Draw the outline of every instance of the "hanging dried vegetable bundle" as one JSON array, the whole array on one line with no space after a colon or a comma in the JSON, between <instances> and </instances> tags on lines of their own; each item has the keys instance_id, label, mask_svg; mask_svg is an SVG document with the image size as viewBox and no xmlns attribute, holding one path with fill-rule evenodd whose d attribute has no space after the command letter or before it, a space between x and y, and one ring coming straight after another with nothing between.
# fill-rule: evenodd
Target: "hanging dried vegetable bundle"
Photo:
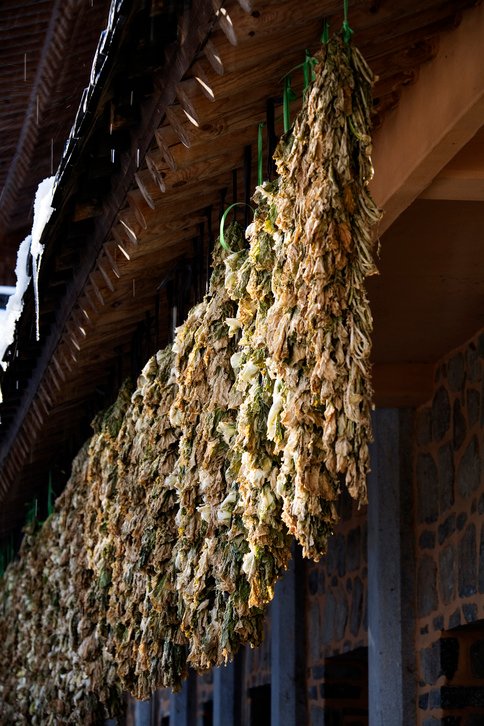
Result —
<instances>
[{"instance_id":1,"label":"hanging dried vegetable bundle","mask_svg":"<svg viewBox=\"0 0 484 726\"><path fill-rule=\"evenodd\" d=\"M97 603L98 613L98 622L97 629L100 637L104 639L106 649L112 654L112 635L107 616L112 580L112 572L115 561L116 542L108 524L115 515L117 485L118 481L117 437L130 403L131 388L127 381L121 388L115 403L104 412L97 415L92 423L94 434L89 443L87 475L89 487L89 492L85 506L84 529L84 539L87 552L89 569L93 572L92 594Z\"/></svg>"},{"instance_id":2,"label":"hanging dried vegetable bundle","mask_svg":"<svg viewBox=\"0 0 484 726\"><path fill-rule=\"evenodd\" d=\"M65 490L57 502L55 512L47 523L51 522L56 544L56 556L50 555L51 574L45 573L45 579L54 583L54 604L57 608L57 621L52 626L52 632L55 636L55 647L50 643L49 673L45 679L39 679L43 691L49 683L52 693L43 693L45 714L57 714L52 722L95 724L102 719L121 714L123 710L122 690L113 659L106 647L106 636L101 627L104 617L95 574L89 566L88 555L84 534L86 516L89 509L90 490L89 473L89 450L92 439L80 452L74 461L71 476ZM41 719L39 723L50 723ZM49 629L44 625L44 632Z\"/></svg>"},{"instance_id":3,"label":"hanging dried vegetable bundle","mask_svg":"<svg viewBox=\"0 0 484 726\"><path fill-rule=\"evenodd\" d=\"M280 459L274 452L274 445L267 435L268 419L273 396L273 382L267 368L267 312L273 301L271 278L274 261L273 244L274 225L270 218L274 216L273 199L279 185L275 182L257 188L254 200L257 205L254 221L246 231L249 247L240 265L240 253L232 254L226 261L225 285L229 294L238 304L235 318L227 321L234 335L238 337L242 331L237 350L232 357L235 378L234 387L242 399L236 422L236 433L231 443L233 476L239 482L244 524L247 530L249 549L244 558L243 569L250 584L249 605L263 606L272 600L274 583L282 574L290 557L290 541L281 518L281 502L275 491Z\"/></svg>"},{"instance_id":4,"label":"hanging dried vegetable bundle","mask_svg":"<svg viewBox=\"0 0 484 726\"><path fill-rule=\"evenodd\" d=\"M274 201L277 211L276 225L282 234L275 237L275 265L273 279L274 303L268 313L267 343L273 363L276 422L272 435L283 457L277 487L284 500L283 519L302 545L305 555L318 560L336 517L334 505L342 482L357 501L365 502L372 392L369 361L372 321L364 284L365 277L375 272L372 256L372 227L380 217L366 187L373 173L370 160L371 142L369 137L372 74L359 52L337 36L320 53L313 83L291 134L281 141L275 156L281 185Z\"/></svg>"},{"instance_id":5,"label":"hanging dried vegetable bundle","mask_svg":"<svg viewBox=\"0 0 484 726\"><path fill-rule=\"evenodd\" d=\"M117 480L111 515L107 527L115 545L108 613L117 668L124 687L138 698L147 698L160 686L178 687L182 676L186 674L186 651L185 640L179 629L179 602L175 587L175 573L172 553L177 534L175 522L177 507L177 495L172 474L177 455L179 432L170 424L169 413L176 389L172 379L173 354L170 346L152 357L142 371L116 440L117 458Z\"/></svg>"},{"instance_id":6,"label":"hanging dried vegetable bundle","mask_svg":"<svg viewBox=\"0 0 484 726\"><path fill-rule=\"evenodd\" d=\"M234 377L230 361L236 349L236 340L229 338L226 320L234 317L236 308L223 287L224 267L222 246L215 245L214 268L208 293L203 301L190 312L186 322L178 329L174 345L178 391L172 407L172 422L181 428L180 453L175 472L180 500L180 507L177 518L178 538L175 549L178 593L185 607L181 627L189 641L188 663L199 670L225 662L243 642L259 643L261 637L262 612L248 607L248 582L242 570L243 558L247 552L246 533L243 524L237 483L230 474L231 440L235 430L234 421L240 400L233 386ZM234 224L226 233L231 249L237 250L244 245L242 230Z\"/></svg>"},{"instance_id":7,"label":"hanging dried vegetable bundle","mask_svg":"<svg viewBox=\"0 0 484 726\"><path fill-rule=\"evenodd\" d=\"M0 687L0 715L3 723L22 724L93 724L122 712L122 694L113 661L104 648L104 639L98 632L98 602L94 596L92 572L88 568L83 532L84 507L89 494L87 472L89 447L85 446L75 459L71 478L57 506L57 510L34 535L35 522L28 526L18 559L8 568L2 583L2 608L0 612L0 633L5 636L0 658L1 673L8 675Z\"/></svg>"}]
</instances>

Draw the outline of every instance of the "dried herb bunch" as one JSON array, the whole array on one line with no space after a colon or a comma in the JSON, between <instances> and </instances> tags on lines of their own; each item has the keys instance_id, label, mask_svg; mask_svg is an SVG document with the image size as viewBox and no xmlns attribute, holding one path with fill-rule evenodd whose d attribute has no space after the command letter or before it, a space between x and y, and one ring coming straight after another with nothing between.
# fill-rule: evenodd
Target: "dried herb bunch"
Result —
<instances>
[{"instance_id":1,"label":"dried herb bunch","mask_svg":"<svg viewBox=\"0 0 484 726\"><path fill-rule=\"evenodd\" d=\"M0 722L10 724L95 724L111 715L122 714L122 693L114 662L105 648L105 638L100 629L100 605L96 580L89 566L84 531L86 504L89 499L89 444L83 447L74 461L70 481L56 505L56 510L40 529L36 521L28 525L18 559L9 566L2 581L0 607L0 632L3 644L0 650Z\"/></svg>"},{"instance_id":2,"label":"dried herb bunch","mask_svg":"<svg viewBox=\"0 0 484 726\"><path fill-rule=\"evenodd\" d=\"M235 376L234 387L241 399L236 422L236 431L231 443L233 476L239 482L244 524L246 528L249 550L244 557L243 568L250 585L249 604L261 607L272 601L274 584L286 568L290 555L290 540L281 516L281 501L275 490L280 461L267 432L272 425L270 414L273 397L273 381L268 371L267 328L267 312L274 300L271 288L271 281L274 262L273 240L274 226L270 216L275 217L274 198L279 187L277 181L257 188L254 199L257 205L253 222L246 231L249 250L229 256L226 262L225 286L232 299L237 302L236 317L227 320L232 336L238 340L238 348L231 358Z\"/></svg>"},{"instance_id":3,"label":"dried herb bunch","mask_svg":"<svg viewBox=\"0 0 484 726\"><path fill-rule=\"evenodd\" d=\"M225 251L218 243L214 250L213 269L209 290L203 301L191 311L186 322L178 329L174 343L176 379L178 387L171 414L172 422L181 428L179 455L174 474L179 492L178 533L174 554L177 573L177 590L184 609L181 627L189 642L188 663L199 670L220 664L231 658L242 642L260 642L262 626L262 611L247 606L248 583L242 569L243 558L247 552L247 541L238 494L238 485L230 466L235 418L241 399L233 385L234 377L230 362L238 341L230 337L226 320L234 317L235 305L226 292L223 284ZM228 228L226 237L238 260L243 256L244 239L242 229L236 223Z\"/></svg>"},{"instance_id":4,"label":"dried herb bunch","mask_svg":"<svg viewBox=\"0 0 484 726\"><path fill-rule=\"evenodd\" d=\"M364 283L366 276L376 273L372 253L372 228L380 217L367 188L372 175L370 121L372 74L359 52L336 35L319 54L314 80L291 133L283 138L274 154L281 183L274 201L277 212L275 223L281 234L275 236L275 264L272 281L274 302L267 314L268 346L275 383L276 424L270 433L283 457L277 487L284 501L283 518L302 546L304 555L316 559L325 551L327 537L336 519L335 505L342 482L357 501L365 502L371 420L372 393L369 356L372 320Z\"/></svg>"},{"instance_id":5,"label":"dried herb bunch","mask_svg":"<svg viewBox=\"0 0 484 726\"><path fill-rule=\"evenodd\" d=\"M113 547L113 555L107 617L111 630L115 658L124 688L139 698L147 698L156 688L168 686L177 688L186 672L186 641L180 631L179 603L175 585L175 572L172 557L173 544L177 535L175 521L177 506L177 494L172 473L177 457L179 432L170 422L169 413L176 391L172 373L174 355L171 346L159 352L148 361L140 376L116 438L116 478L110 493L112 508L105 526Z\"/></svg>"}]
</instances>

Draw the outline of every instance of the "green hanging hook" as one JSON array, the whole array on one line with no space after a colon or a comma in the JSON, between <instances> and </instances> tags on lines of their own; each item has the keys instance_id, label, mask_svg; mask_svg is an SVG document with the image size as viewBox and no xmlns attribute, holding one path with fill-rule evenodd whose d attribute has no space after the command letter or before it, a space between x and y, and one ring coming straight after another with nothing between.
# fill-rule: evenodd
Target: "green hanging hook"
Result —
<instances>
[{"instance_id":1,"label":"green hanging hook","mask_svg":"<svg viewBox=\"0 0 484 726\"><path fill-rule=\"evenodd\" d=\"M258 186L262 185L263 181L263 128L265 125L264 121L258 124Z\"/></svg>"},{"instance_id":2,"label":"green hanging hook","mask_svg":"<svg viewBox=\"0 0 484 726\"><path fill-rule=\"evenodd\" d=\"M291 125L290 120L290 102L296 99L296 96L291 86L291 77L289 74L285 76L284 82L283 101L283 111L284 133L287 133L289 130Z\"/></svg>"},{"instance_id":3,"label":"green hanging hook","mask_svg":"<svg viewBox=\"0 0 484 726\"><path fill-rule=\"evenodd\" d=\"M219 237L219 241L222 247L229 253L233 253L233 252L227 243L225 239L224 228L225 230L225 223L228 215L232 209L238 206L248 206L255 214L255 210L249 205L243 202L235 202L228 207L223 214L220 221Z\"/></svg>"},{"instance_id":4,"label":"green hanging hook","mask_svg":"<svg viewBox=\"0 0 484 726\"><path fill-rule=\"evenodd\" d=\"M52 473L53 472L49 471L48 493L47 502L47 516L50 516L54 510L54 494L52 484Z\"/></svg>"},{"instance_id":5,"label":"green hanging hook","mask_svg":"<svg viewBox=\"0 0 484 726\"><path fill-rule=\"evenodd\" d=\"M348 17L348 0L344 0L344 17L342 27L342 31L343 39L346 44L350 43L352 35L353 35L353 31L349 24Z\"/></svg>"}]
</instances>

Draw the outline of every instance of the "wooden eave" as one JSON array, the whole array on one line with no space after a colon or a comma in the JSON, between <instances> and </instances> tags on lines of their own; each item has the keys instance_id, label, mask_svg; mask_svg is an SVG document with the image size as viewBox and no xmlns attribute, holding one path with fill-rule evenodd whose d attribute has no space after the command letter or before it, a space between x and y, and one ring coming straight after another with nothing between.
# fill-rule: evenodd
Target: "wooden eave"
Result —
<instances>
[{"instance_id":1,"label":"wooden eave","mask_svg":"<svg viewBox=\"0 0 484 726\"><path fill-rule=\"evenodd\" d=\"M176 18L176 39L166 34L155 55L146 19L135 2L126 13L101 90L89 106L84 123L84 133L69 160L56 197L57 210L44 236L49 241L41 272L41 340L38 345L32 337L33 302L29 299L19 335L18 356L2 380L5 402L0 409L5 430L1 441L0 499L5 513L0 529L4 534L22 523L24 502L46 487L48 476L62 447L67 461L76 452L80 434L89 435L88 422L98 409L108 404L125 375L136 373L150 354L171 340L174 309L179 323L184 312L203 294L208 276L208 257L223 209L233 201L246 201L246 190L255 188L257 123L274 119L276 136L281 133L281 78L303 60L305 50L317 51L324 19L335 29L341 25L342 3L331 0L226 0L194 0ZM417 79L421 66L436 57L440 35L458 25L463 11L475 2L401 0L393 3L354 2L349 21L356 31L356 42L379 78L374 88L375 124L383 128L390 112L397 107L403 90ZM375 360L376 402L388 405L413 405L425 399L432 381L432 360L405 360L408 379L395 388L395 376L402 374L401 360ZM302 77L294 73L294 87L301 93ZM173 19L173 10L167 11L166 20Z\"/></svg>"}]
</instances>

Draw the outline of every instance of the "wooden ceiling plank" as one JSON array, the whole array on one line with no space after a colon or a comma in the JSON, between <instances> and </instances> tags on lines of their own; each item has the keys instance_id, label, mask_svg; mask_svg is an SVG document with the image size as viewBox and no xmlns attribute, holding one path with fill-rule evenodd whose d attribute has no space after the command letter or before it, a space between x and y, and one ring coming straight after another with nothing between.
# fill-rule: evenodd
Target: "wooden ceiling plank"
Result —
<instances>
[{"instance_id":1,"label":"wooden ceiling plank","mask_svg":"<svg viewBox=\"0 0 484 726\"><path fill-rule=\"evenodd\" d=\"M200 126L200 120L196 108L196 99L201 90L201 86L193 77L185 79L178 84L176 91L178 100L182 108L187 116L192 119L192 123L196 126Z\"/></svg>"},{"instance_id":2,"label":"wooden ceiling plank","mask_svg":"<svg viewBox=\"0 0 484 726\"><path fill-rule=\"evenodd\" d=\"M111 233L119 249L122 250L124 255L128 261L131 257L132 251L137 248L137 243L133 242L129 237L127 233L126 227L120 223L116 223L111 229Z\"/></svg>"},{"instance_id":3,"label":"wooden ceiling plank","mask_svg":"<svg viewBox=\"0 0 484 726\"><path fill-rule=\"evenodd\" d=\"M104 251L111 267L116 277L120 278L122 271L123 267L119 263L119 257L118 248L116 244L113 240L108 240L104 246Z\"/></svg>"},{"instance_id":4,"label":"wooden ceiling plank","mask_svg":"<svg viewBox=\"0 0 484 726\"><path fill-rule=\"evenodd\" d=\"M234 25L234 21L232 15L232 9L230 10L226 7L220 7L218 11L218 20L219 26L223 32L226 36L228 40L233 46L237 46L238 42L237 36Z\"/></svg>"},{"instance_id":5,"label":"wooden ceiling plank","mask_svg":"<svg viewBox=\"0 0 484 726\"><path fill-rule=\"evenodd\" d=\"M482 71L484 64L484 5L468 11L458 29L441 38L438 54L432 62L421 68L418 83L403 90L398 108L385 121L374 137L373 159L375 174L371 187L375 200L385 210L379 233L383 233L408 206L427 188L435 177L449 161L474 135L481 126L484 115L484 78ZM427 112L431 103L432 113Z\"/></svg>"},{"instance_id":6,"label":"wooden ceiling plank","mask_svg":"<svg viewBox=\"0 0 484 726\"><path fill-rule=\"evenodd\" d=\"M134 177L137 185L140 192L148 205L151 209L155 209L155 203L151 191L149 187L152 186L146 183L146 179L141 176L140 171L134 175Z\"/></svg>"},{"instance_id":7,"label":"wooden ceiling plank","mask_svg":"<svg viewBox=\"0 0 484 726\"><path fill-rule=\"evenodd\" d=\"M167 190L164 182L163 175L159 171L156 166L156 164L152 161L151 154L153 152L148 152L145 156L145 162L147 166L152 179L156 184L161 192L163 193Z\"/></svg>"},{"instance_id":8,"label":"wooden ceiling plank","mask_svg":"<svg viewBox=\"0 0 484 726\"><path fill-rule=\"evenodd\" d=\"M122 227L124 228L128 238L134 245L138 245L140 233L142 229L133 212L129 209L125 209L118 214L118 220Z\"/></svg>"},{"instance_id":9,"label":"wooden ceiling plank","mask_svg":"<svg viewBox=\"0 0 484 726\"><path fill-rule=\"evenodd\" d=\"M209 63L217 75L223 76L225 71L223 63L221 57L220 53L212 39L209 39L205 44L203 51L206 58Z\"/></svg>"},{"instance_id":10,"label":"wooden ceiling plank","mask_svg":"<svg viewBox=\"0 0 484 726\"><path fill-rule=\"evenodd\" d=\"M106 263L100 259L97 264L97 268L101 274L107 286L112 293L115 289L114 284L109 275L106 268Z\"/></svg>"},{"instance_id":11,"label":"wooden ceiling plank","mask_svg":"<svg viewBox=\"0 0 484 726\"><path fill-rule=\"evenodd\" d=\"M58 360L57 353L55 353L52 357L51 359L57 372L63 383L65 383L66 379L64 371ZM57 375L56 377L53 373L53 377L57 382Z\"/></svg>"},{"instance_id":12,"label":"wooden ceiling plank","mask_svg":"<svg viewBox=\"0 0 484 726\"><path fill-rule=\"evenodd\" d=\"M253 5L251 1L252 0L238 0L240 6L245 12L250 13L251 13L253 9Z\"/></svg>"},{"instance_id":13,"label":"wooden ceiling plank","mask_svg":"<svg viewBox=\"0 0 484 726\"><path fill-rule=\"evenodd\" d=\"M154 215L154 209L147 204L143 195L137 190L133 190L127 194L127 199L129 206L142 230L148 229L149 224Z\"/></svg>"},{"instance_id":14,"label":"wooden ceiling plank","mask_svg":"<svg viewBox=\"0 0 484 726\"><path fill-rule=\"evenodd\" d=\"M25 429L26 428L22 428L16 440L17 443L21 450L25 460L28 459L29 453L29 447L27 439L27 433Z\"/></svg>"},{"instance_id":15,"label":"wooden ceiling plank","mask_svg":"<svg viewBox=\"0 0 484 726\"><path fill-rule=\"evenodd\" d=\"M166 163L171 170L176 170L177 166L173 156L168 145L165 140L167 130L168 132L172 129L169 127L163 127L156 130L155 134L155 138L159 149Z\"/></svg>"},{"instance_id":16,"label":"wooden ceiling plank","mask_svg":"<svg viewBox=\"0 0 484 726\"><path fill-rule=\"evenodd\" d=\"M32 401L32 409L34 413L38 423L41 428L44 424L44 419L41 413L39 403L37 398Z\"/></svg>"},{"instance_id":17,"label":"wooden ceiling plank","mask_svg":"<svg viewBox=\"0 0 484 726\"><path fill-rule=\"evenodd\" d=\"M178 113L181 109L181 106L173 105L166 108L166 117L176 135L185 147L190 148L191 144L190 138L187 134L185 130L183 121L180 118Z\"/></svg>"},{"instance_id":18,"label":"wooden ceiling plank","mask_svg":"<svg viewBox=\"0 0 484 726\"><path fill-rule=\"evenodd\" d=\"M94 293L101 306L105 306L105 301L102 295L99 287L94 278L94 273L89 274L89 280L92 287Z\"/></svg>"}]
</instances>

